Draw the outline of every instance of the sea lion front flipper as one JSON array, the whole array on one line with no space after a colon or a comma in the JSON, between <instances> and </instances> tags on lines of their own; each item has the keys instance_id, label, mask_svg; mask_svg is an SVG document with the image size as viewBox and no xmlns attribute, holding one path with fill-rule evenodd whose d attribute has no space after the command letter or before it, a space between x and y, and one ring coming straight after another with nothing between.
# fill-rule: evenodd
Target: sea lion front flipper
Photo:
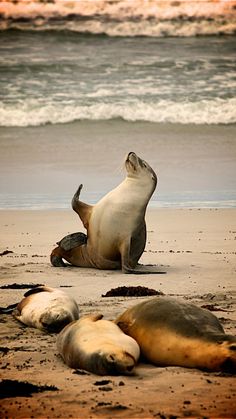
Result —
<instances>
[{"instance_id":1,"label":"sea lion front flipper","mask_svg":"<svg viewBox=\"0 0 236 419\"><path fill-rule=\"evenodd\" d=\"M130 255L131 251L130 250L131 247L129 242L126 243L125 242L121 250L121 258L122 272L128 274L139 274L137 275L144 274L165 274L166 272L149 269L148 269L143 265L141 265L137 264L136 260L134 261Z\"/></svg>"},{"instance_id":2,"label":"sea lion front flipper","mask_svg":"<svg viewBox=\"0 0 236 419\"><path fill-rule=\"evenodd\" d=\"M72 204L72 209L78 214L85 228L88 229L89 223L90 218L93 207L93 206L87 204L79 200L80 193L83 186L81 183L77 190L72 199L71 206Z\"/></svg>"},{"instance_id":3,"label":"sea lion front flipper","mask_svg":"<svg viewBox=\"0 0 236 419\"><path fill-rule=\"evenodd\" d=\"M156 271L147 270L145 266L143 266L144 268L144 270L137 268L131 268L126 266L122 266L122 272L126 274L136 274L140 275L149 274L166 274L166 272L164 271L160 271L154 270Z\"/></svg>"},{"instance_id":4,"label":"sea lion front flipper","mask_svg":"<svg viewBox=\"0 0 236 419\"><path fill-rule=\"evenodd\" d=\"M68 235L64 237L58 242L57 243L63 250L68 251L74 248L86 243L87 241L87 237L84 233L80 232L76 232Z\"/></svg>"},{"instance_id":5,"label":"sea lion front flipper","mask_svg":"<svg viewBox=\"0 0 236 419\"><path fill-rule=\"evenodd\" d=\"M123 321L122 316L122 315L121 315L114 321L117 325L125 334L129 334L129 331L133 324L134 324L134 320L130 320L124 319ZM121 320L118 319L122 318L121 319Z\"/></svg>"},{"instance_id":6,"label":"sea lion front flipper","mask_svg":"<svg viewBox=\"0 0 236 419\"><path fill-rule=\"evenodd\" d=\"M88 319L89 317L91 321L95 322L102 319L103 318L103 314L99 313L95 314L88 315Z\"/></svg>"},{"instance_id":7,"label":"sea lion front flipper","mask_svg":"<svg viewBox=\"0 0 236 419\"><path fill-rule=\"evenodd\" d=\"M149 265L137 264L137 266L132 271L132 269L125 273L145 274L166 274L166 271L159 271L157 265Z\"/></svg>"}]
</instances>

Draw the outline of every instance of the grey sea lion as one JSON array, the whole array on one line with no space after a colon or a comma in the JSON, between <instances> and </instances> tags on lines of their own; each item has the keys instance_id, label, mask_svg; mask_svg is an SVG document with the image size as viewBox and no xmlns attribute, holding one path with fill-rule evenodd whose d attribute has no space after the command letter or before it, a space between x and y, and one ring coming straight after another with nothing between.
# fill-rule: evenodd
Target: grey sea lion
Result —
<instances>
[{"instance_id":1,"label":"grey sea lion","mask_svg":"<svg viewBox=\"0 0 236 419\"><path fill-rule=\"evenodd\" d=\"M64 361L69 367L77 369L83 369L99 375L108 375L130 374L137 362L140 354L139 346L135 340L123 333L117 325L112 322L107 320L103 320L101 314L97 314L83 317L76 321L66 326L60 333L57 338L57 348Z\"/></svg>"},{"instance_id":2,"label":"grey sea lion","mask_svg":"<svg viewBox=\"0 0 236 419\"><path fill-rule=\"evenodd\" d=\"M115 323L126 333L137 341L140 347L141 353L147 360L154 364L164 366L168 366L172 365L204 369L211 371L221 371L236 372L236 337L225 334L223 328L216 316L206 309L200 308L190 303L165 297L158 297L140 303L128 309L116 319Z\"/></svg>"},{"instance_id":3,"label":"grey sea lion","mask_svg":"<svg viewBox=\"0 0 236 419\"><path fill-rule=\"evenodd\" d=\"M58 289L43 286L41 287L35 288L28 291L24 294L24 298L19 302L16 308L12 313L15 318L26 325L50 332L58 332L67 324L79 318L79 309L76 301L63 291Z\"/></svg>"},{"instance_id":4,"label":"grey sea lion","mask_svg":"<svg viewBox=\"0 0 236 419\"><path fill-rule=\"evenodd\" d=\"M134 152L130 152L127 157L125 163L127 175L123 182L105 196L94 206L83 203L79 198L82 186L80 185L72 200L72 207L79 216L87 232L87 239L79 233L67 236L60 242L58 247L53 250L51 254L51 263L55 266L65 266L63 259L75 266L84 267L92 267L100 269L121 269L125 273L163 273L156 270L138 265L138 262L144 250L146 242L146 227L145 218L146 208L151 197L156 187L157 181L157 177L154 171L147 162L137 156ZM70 243L69 246L65 246L66 241Z\"/></svg>"}]
</instances>

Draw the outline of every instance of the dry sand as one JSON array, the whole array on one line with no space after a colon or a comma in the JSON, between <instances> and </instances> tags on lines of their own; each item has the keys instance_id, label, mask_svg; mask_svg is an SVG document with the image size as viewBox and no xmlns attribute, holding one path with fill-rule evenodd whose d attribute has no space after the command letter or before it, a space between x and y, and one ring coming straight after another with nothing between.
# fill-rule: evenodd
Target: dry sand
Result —
<instances>
[{"instance_id":1,"label":"dry sand","mask_svg":"<svg viewBox=\"0 0 236 419\"><path fill-rule=\"evenodd\" d=\"M112 319L127 307L147 297L131 298L103 298L102 294L111 289L122 285L145 286L159 290L168 295L189 300L200 306L208 304L214 309L213 313L220 318L227 333L236 334L235 320L236 294L235 280L236 276L236 209L152 209L147 212L148 242L141 262L155 264L162 270L166 271L167 275L124 275L119 271L103 271L70 267L66 268L55 268L50 265L49 255L56 241L68 233L82 230L81 225L76 216L70 211L0 211L1 253L7 249L12 252L0 257L1 266L0 277L1 285L29 283L47 284L56 287L64 287L67 292L75 297L80 307L81 315L96 311L102 312L107 319ZM210 373L193 369L175 367L159 368L146 364L139 364L133 377L101 377L91 374L76 374L64 364L58 355L55 345L56 336L47 334L35 329L24 327L9 315L0 315L1 327L1 378L28 382L40 386L54 386L59 390L51 391L42 391L31 396L5 398L1 400L0 417L23 418L70 418L117 418L164 418L185 417L236 418L236 388L235 377L220 373ZM0 306L6 306L20 300L25 291L21 289L1 289Z\"/></svg>"}]
</instances>

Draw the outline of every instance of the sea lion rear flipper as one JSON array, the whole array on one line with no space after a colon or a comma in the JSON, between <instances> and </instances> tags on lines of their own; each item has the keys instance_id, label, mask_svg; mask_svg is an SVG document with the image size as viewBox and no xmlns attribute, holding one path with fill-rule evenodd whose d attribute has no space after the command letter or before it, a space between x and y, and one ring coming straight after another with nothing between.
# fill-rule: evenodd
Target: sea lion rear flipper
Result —
<instances>
[{"instance_id":1,"label":"sea lion rear flipper","mask_svg":"<svg viewBox=\"0 0 236 419\"><path fill-rule=\"evenodd\" d=\"M86 244L87 240L87 235L81 232L76 232L78 233L73 233L68 235L64 237L56 244L60 245L56 248L54 248L50 256L51 264L56 267L66 267L67 265L63 262L63 258L67 259L68 253L69 255L70 250L74 249L82 245Z\"/></svg>"},{"instance_id":2,"label":"sea lion rear flipper","mask_svg":"<svg viewBox=\"0 0 236 419\"><path fill-rule=\"evenodd\" d=\"M62 250L59 246L55 248L54 248L52 252L51 251L50 260L52 265L56 267L64 267L68 266L63 262L63 257L62 252L63 254L63 248Z\"/></svg>"},{"instance_id":3,"label":"sea lion rear flipper","mask_svg":"<svg viewBox=\"0 0 236 419\"><path fill-rule=\"evenodd\" d=\"M87 237L84 233L80 232L76 232L68 235L64 237L58 242L57 243L63 250L68 251L74 248L86 243L87 241Z\"/></svg>"},{"instance_id":4,"label":"sea lion rear flipper","mask_svg":"<svg viewBox=\"0 0 236 419\"><path fill-rule=\"evenodd\" d=\"M80 193L83 186L82 184L81 184L76 192L73 197L72 200L71 205L72 203L72 208L79 216L85 228L88 229L89 223L90 218L93 207L93 206L87 204L79 200Z\"/></svg>"},{"instance_id":5,"label":"sea lion rear flipper","mask_svg":"<svg viewBox=\"0 0 236 419\"><path fill-rule=\"evenodd\" d=\"M24 297L26 297L30 295L35 294L42 292L52 292L53 290L52 288L44 286L40 286L42 287L38 287L30 289L24 294Z\"/></svg>"},{"instance_id":6,"label":"sea lion rear flipper","mask_svg":"<svg viewBox=\"0 0 236 419\"><path fill-rule=\"evenodd\" d=\"M17 306L19 304L17 303L13 304L12 304L6 307L0 307L0 314L11 314Z\"/></svg>"}]
</instances>

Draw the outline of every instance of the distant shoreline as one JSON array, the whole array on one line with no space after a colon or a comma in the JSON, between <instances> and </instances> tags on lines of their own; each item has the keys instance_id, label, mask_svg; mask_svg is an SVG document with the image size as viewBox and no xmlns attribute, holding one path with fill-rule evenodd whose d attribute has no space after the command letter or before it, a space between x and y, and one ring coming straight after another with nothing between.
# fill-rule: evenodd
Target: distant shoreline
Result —
<instances>
[{"instance_id":1,"label":"distant shoreline","mask_svg":"<svg viewBox=\"0 0 236 419\"><path fill-rule=\"evenodd\" d=\"M222 126L204 126L172 124L159 124L138 122L132 123L121 121L81 121L68 124L21 128L0 128L1 142L0 167L0 188L1 208L29 208L33 206L37 208L70 208L72 196L80 183L84 185L81 199L91 204L95 203L124 179L125 173L123 166L124 158L129 151L134 151L148 162L156 171L158 178L158 184L149 206L160 207L162 203L187 207L191 201L197 206L205 202L205 206L223 206L232 207L236 200L236 125Z\"/></svg>"}]
</instances>

